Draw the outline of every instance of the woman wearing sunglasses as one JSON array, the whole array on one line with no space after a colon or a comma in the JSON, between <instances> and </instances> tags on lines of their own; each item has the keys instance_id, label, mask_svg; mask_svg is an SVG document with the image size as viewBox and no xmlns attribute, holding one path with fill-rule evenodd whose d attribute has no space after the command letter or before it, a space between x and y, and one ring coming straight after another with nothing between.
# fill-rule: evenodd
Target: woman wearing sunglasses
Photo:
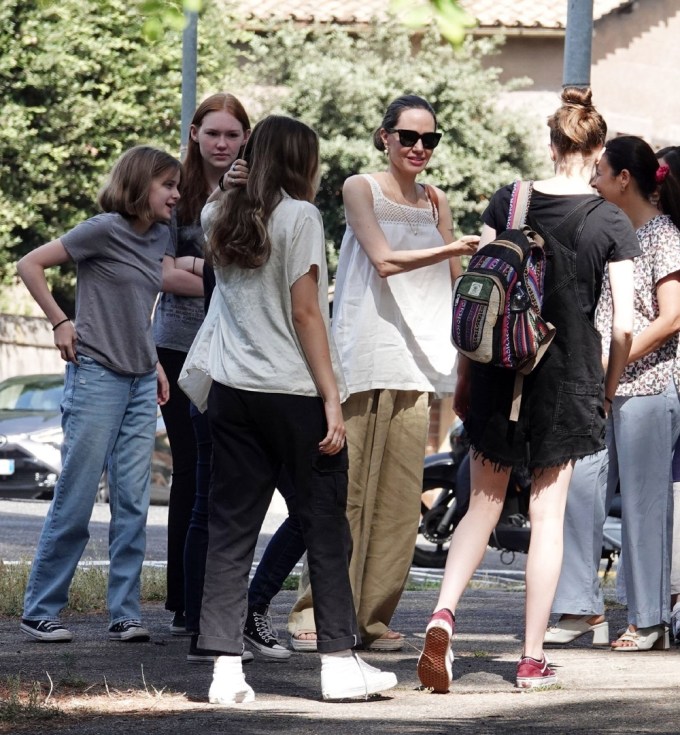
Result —
<instances>
[{"instance_id":1,"label":"woman wearing sunglasses","mask_svg":"<svg viewBox=\"0 0 680 735\"><path fill-rule=\"evenodd\" d=\"M353 542L350 574L363 646L376 650L400 650L404 637L388 628L408 575L419 522L422 475L428 424L428 407L431 397L453 393L455 353L450 343L452 278L460 273L459 256L473 253L479 238L471 235L454 241L451 213L443 191L417 182L417 177L424 171L440 139L435 114L428 101L411 94L392 101L374 135L374 144L386 157L385 171L349 177L343 189L347 226L340 253L335 292L333 331L351 396L343 406L349 452L349 494L347 508ZM313 650L316 637L309 590L297 602L288 621L294 649Z\"/></svg>"}]
</instances>

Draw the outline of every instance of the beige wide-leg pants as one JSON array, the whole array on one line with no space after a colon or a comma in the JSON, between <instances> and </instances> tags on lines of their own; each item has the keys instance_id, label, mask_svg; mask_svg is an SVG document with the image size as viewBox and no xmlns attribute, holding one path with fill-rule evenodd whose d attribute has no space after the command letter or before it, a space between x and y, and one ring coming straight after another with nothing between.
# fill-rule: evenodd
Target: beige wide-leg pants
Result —
<instances>
[{"instance_id":1,"label":"beige wide-leg pants","mask_svg":"<svg viewBox=\"0 0 680 735\"><path fill-rule=\"evenodd\" d=\"M365 646L386 633L408 577L419 523L423 467L428 425L429 394L416 391L403 391L383 389L354 393L343 405L349 455L349 482L347 512L353 542L350 575L360 632ZM315 631L310 587L303 574L298 598L289 616L288 629L291 634Z\"/></svg>"}]
</instances>

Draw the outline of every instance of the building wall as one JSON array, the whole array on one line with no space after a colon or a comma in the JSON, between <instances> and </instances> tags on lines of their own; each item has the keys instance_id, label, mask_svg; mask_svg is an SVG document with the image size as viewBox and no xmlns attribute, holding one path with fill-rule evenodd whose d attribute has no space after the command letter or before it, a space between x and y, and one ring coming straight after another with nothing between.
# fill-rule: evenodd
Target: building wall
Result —
<instances>
[{"instance_id":1,"label":"building wall","mask_svg":"<svg viewBox=\"0 0 680 735\"><path fill-rule=\"evenodd\" d=\"M646 0L633 4L627 12L613 12L594 22L591 81L594 102L607 121L611 135L632 134L641 136L656 147L680 143L680 49L680 3L676 0ZM528 34L509 35L499 53L486 61L486 65L502 68L502 82L523 77L531 78L531 83L504 95L503 104L536 116L544 127L545 118L559 105L559 95L562 86L564 39L558 36L545 38ZM537 143L541 147L546 140L539 139Z\"/></svg>"},{"instance_id":2,"label":"building wall","mask_svg":"<svg viewBox=\"0 0 680 735\"><path fill-rule=\"evenodd\" d=\"M505 84L516 78L528 77L532 82L525 88L537 93L561 89L563 65L564 41L563 36L543 37L523 34L506 36L505 41L498 54L491 56L484 60L484 65L488 67L497 67L501 69L500 80Z\"/></svg>"},{"instance_id":3,"label":"building wall","mask_svg":"<svg viewBox=\"0 0 680 735\"><path fill-rule=\"evenodd\" d=\"M634 4L630 12L609 14L596 23L593 50L592 84L595 98L613 134L633 134L643 137L654 146L680 143L680 46L680 4L675 0L646 0Z\"/></svg>"}]
</instances>

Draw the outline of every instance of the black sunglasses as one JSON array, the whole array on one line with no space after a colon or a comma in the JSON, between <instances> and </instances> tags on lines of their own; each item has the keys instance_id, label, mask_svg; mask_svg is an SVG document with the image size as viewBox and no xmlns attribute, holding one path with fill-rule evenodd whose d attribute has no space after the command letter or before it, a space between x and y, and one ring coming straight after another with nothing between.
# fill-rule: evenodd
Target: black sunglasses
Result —
<instances>
[{"instance_id":1,"label":"black sunglasses","mask_svg":"<svg viewBox=\"0 0 680 735\"><path fill-rule=\"evenodd\" d=\"M404 129L387 129L388 134L397 133L398 135L400 144L405 147L411 147L415 146L419 139L422 141L423 148L430 150L436 148L440 141L443 133L433 132L429 132L421 134L416 131Z\"/></svg>"}]
</instances>

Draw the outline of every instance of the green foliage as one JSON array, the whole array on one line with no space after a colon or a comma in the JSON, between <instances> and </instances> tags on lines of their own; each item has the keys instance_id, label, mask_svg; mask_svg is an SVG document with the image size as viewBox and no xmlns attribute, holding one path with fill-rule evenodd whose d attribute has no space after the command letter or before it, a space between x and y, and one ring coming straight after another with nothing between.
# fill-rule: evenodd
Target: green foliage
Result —
<instances>
[{"instance_id":1,"label":"green foliage","mask_svg":"<svg viewBox=\"0 0 680 735\"><path fill-rule=\"evenodd\" d=\"M21 726L22 731L27 732L24 728L39 721L60 717L63 713L55 706L47 701L44 697L40 683L36 681L23 682L20 675L6 676L0 683L0 722ZM44 731L45 724L40 722L39 728Z\"/></svg>"},{"instance_id":2,"label":"green foliage","mask_svg":"<svg viewBox=\"0 0 680 735\"><path fill-rule=\"evenodd\" d=\"M26 252L58 236L78 222L95 213L94 199L98 188L114 160L129 146L145 142L177 149L181 47L178 34L159 45L145 42L140 33L142 19L136 6L122 0L62 0L57 4L45 4L32 0L8 0L0 8L0 105L0 275L7 277L9 264ZM61 285L68 286L70 279L67 272Z\"/></svg>"},{"instance_id":3,"label":"green foliage","mask_svg":"<svg viewBox=\"0 0 680 735\"><path fill-rule=\"evenodd\" d=\"M183 6L187 4L177 1L173 2L168 0L142 0L139 7L140 11L146 16L142 29L143 34L148 41L158 41L162 39L166 29L183 32L186 22Z\"/></svg>"},{"instance_id":4,"label":"green foliage","mask_svg":"<svg viewBox=\"0 0 680 735\"><path fill-rule=\"evenodd\" d=\"M490 195L500 186L530 172L535 163L530 135L517 116L499 113L495 102L503 89L498 80L498 69L483 69L481 59L495 50L490 41L467 43L457 51L443 41L437 30L428 31L415 46L407 30L398 24L380 23L358 36L342 29L282 27L257 37L245 48L246 63L230 81L233 89L248 87L255 90L256 104L263 112L280 112L302 119L316 129L321 138L322 184L317 200L324 217L327 238L338 248L345 227L340 190L345 179L351 174L385 168L379 152L372 146L372 133L379 125L389 101L404 93L416 93L431 101L445 134L424 178L446 190L458 232L475 233L481 228L480 216Z\"/></svg>"},{"instance_id":5,"label":"green foliage","mask_svg":"<svg viewBox=\"0 0 680 735\"><path fill-rule=\"evenodd\" d=\"M428 2L415 3L411 0L391 0L390 7L392 11L398 14L400 21L408 27L416 29L426 27L432 22L436 23L440 33L445 38L454 46L458 46L464 41L466 30L476 25L476 20L465 11L456 0L428 0Z\"/></svg>"},{"instance_id":6,"label":"green foliage","mask_svg":"<svg viewBox=\"0 0 680 735\"><path fill-rule=\"evenodd\" d=\"M95 194L115 159L129 146L146 142L178 153L181 93L181 30L171 30L168 19L188 7L185 0L6 0L0 7L0 198L0 283L14 278L14 263L26 252L58 236L96 212ZM421 37L415 50L407 30L398 23L382 23L359 35L342 29L278 27L254 36L224 14L223 4L204 1L199 21L198 98L224 88L238 94L255 120L261 113L279 111L299 117L315 127L322 139L322 187L318 199L326 222L331 268L344 230L341 188L348 175L384 166L370 139L390 99L406 92L420 93L434 104L446 135L434 155L427 179L443 187L448 193L458 231L475 232L487 197L500 185L533 168L528 136L514 117L497 113L495 103L501 90L495 70L483 70L480 58L493 50L489 43L467 44L455 51L434 30ZM55 294L64 303L73 297L74 269L64 268L49 275ZM151 17L162 18L162 37L155 42L144 39L144 23Z\"/></svg>"},{"instance_id":7,"label":"green foliage","mask_svg":"<svg viewBox=\"0 0 680 735\"><path fill-rule=\"evenodd\" d=\"M173 30L166 21L161 39L155 42L145 39L142 28L150 16L183 20L180 0L5 0L0 7L0 156L0 283L13 279L15 261L25 253L61 234L96 212L96 193L116 158L130 146L147 142L178 154L181 99L181 28ZM213 4L206 7L199 25L199 73L203 89L211 92L233 55L229 45L215 42L221 35L220 22L226 23ZM73 294L74 268L65 267L49 275L56 295L67 308Z\"/></svg>"}]
</instances>

